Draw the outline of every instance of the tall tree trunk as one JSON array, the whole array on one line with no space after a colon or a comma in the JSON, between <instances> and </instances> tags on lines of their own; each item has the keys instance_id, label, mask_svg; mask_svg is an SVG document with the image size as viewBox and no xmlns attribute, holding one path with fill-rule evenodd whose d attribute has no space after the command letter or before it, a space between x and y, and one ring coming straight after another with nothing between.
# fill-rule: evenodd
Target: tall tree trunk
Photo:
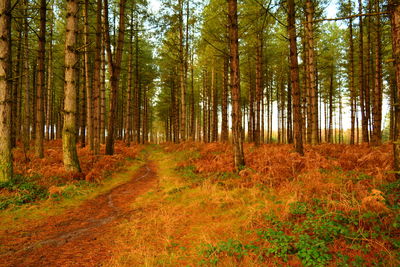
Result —
<instances>
[{"instance_id":1,"label":"tall tree trunk","mask_svg":"<svg viewBox=\"0 0 400 267\"><path fill-rule=\"evenodd\" d=\"M186 140L186 91L185 68L185 58L183 46L184 39L183 34L183 0L178 0L179 8L179 52L180 70L179 75L180 75L181 103L181 130L180 128L181 134L180 139L185 140Z\"/></svg>"},{"instance_id":2,"label":"tall tree trunk","mask_svg":"<svg viewBox=\"0 0 400 267\"><path fill-rule=\"evenodd\" d=\"M175 85L173 80L172 78L171 87L171 101L170 112L171 116L170 123L171 132L170 136L172 137L171 141L172 141L175 143L177 143L177 137L176 132L177 127L176 123L177 121L176 116L177 118L176 102Z\"/></svg>"},{"instance_id":3,"label":"tall tree trunk","mask_svg":"<svg viewBox=\"0 0 400 267\"><path fill-rule=\"evenodd\" d=\"M53 128L53 121L52 123L53 117L53 100L54 96L53 91L54 91L53 86L53 49L52 45L53 33L53 25L54 24L50 23L50 33L49 52L48 69L47 78L48 76L47 85L47 106L46 123L47 127L46 128L46 140L50 140L51 138L51 132ZM54 17L50 15L51 19Z\"/></svg>"},{"instance_id":4,"label":"tall tree trunk","mask_svg":"<svg viewBox=\"0 0 400 267\"><path fill-rule=\"evenodd\" d=\"M314 8L312 0L306 0L306 16L307 22L305 27L305 31L307 44L307 64L308 66L307 71L308 83L310 94L310 116L311 138L311 144L316 145L318 142L318 91L316 77L316 68L314 48L313 26L314 12Z\"/></svg>"},{"instance_id":5,"label":"tall tree trunk","mask_svg":"<svg viewBox=\"0 0 400 267\"><path fill-rule=\"evenodd\" d=\"M389 86L390 88L390 130L389 141L394 141L395 123L395 103L397 103L396 90L396 79L394 71L391 71L390 74Z\"/></svg>"},{"instance_id":6,"label":"tall tree trunk","mask_svg":"<svg viewBox=\"0 0 400 267\"><path fill-rule=\"evenodd\" d=\"M374 87L373 108L373 145L380 145L382 137L381 127L382 119L382 64L381 31L380 16L376 16L376 36L375 41L376 39L375 50L375 83ZM375 12L379 12L380 10L379 4L379 0L376 0L375 5Z\"/></svg>"},{"instance_id":7,"label":"tall tree trunk","mask_svg":"<svg viewBox=\"0 0 400 267\"><path fill-rule=\"evenodd\" d=\"M100 101L101 79L101 70L102 36L102 20L101 16L102 8L102 0L97 0L96 26L95 54L94 70L93 77L93 122L92 127L93 125L93 134L92 132L93 140L93 151L95 155L100 154L100 122L101 112Z\"/></svg>"},{"instance_id":8,"label":"tall tree trunk","mask_svg":"<svg viewBox=\"0 0 400 267\"><path fill-rule=\"evenodd\" d=\"M105 47L105 43L104 22L104 18L102 15L102 34L101 57L101 73L100 94L100 142L101 144L105 144L105 134L106 114L106 83L105 79L106 73L106 64Z\"/></svg>"},{"instance_id":9,"label":"tall tree trunk","mask_svg":"<svg viewBox=\"0 0 400 267\"><path fill-rule=\"evenodd\" d=\"M179 135L180 133L180 119L179 121L180 116L179 107L180 107L180 103L178 95L179 93L179 87L177 88L174 81L173 85L175 96L173 105L174 115L174 142L177 143L180 141ZM176 72L177 73L179 73L179 69L177 67Z\"/></svg>"},{"instance_id":10,"label":"tall tree trunk","mask_svg":"<svg viewBox=\"0 0 400 267\"><path fill-rule=\"evenodd\" d=\"M78 5L77 0L68 0L67 5L66 32L65 51L65 73L64 96L64 122L62 139L63 141L63 159L65 170L73 172L80 172L80 167L76 147L76 98L77 94L76 81L77 75L76 70L77 58L78 60L76 49L77 38L76 34L78 30Z\"/></svg>"},{"instance_id":11,"label":"tall tree trunk","mask_svg":"<svg viewBox=\"0 0 400 267\"><path fill-rule=\"evenodd\" d=\"M245 164L243 149L242 124L241 120L240 85L239 62L238 28L237 7L237 0L228 0L228 20L229 24L230 56L230 77L231 81L230 81L232 101L232 132L233 136L234 156L234 164L237 171Z\"/></svg>"},{"instance_id":12,"label":"tall tree trunk","mask_svg":"<svg viewBox=\"0 0 400 267\"><path fill-rule=\"evenodd\" d=\"M260 142L261 114L261 102L263 86L263 39L262 37L263 31L260 31L257 35L256 58L256 106L255 123L255 127L254 132L255 130L254 141L256 146L259 146Z\"/></svg>"},{"instance_id":13,"label":"tall tree trunk","mask_svg":"<svg viewBox=\"0 0 400 267\"><path fill-rule=\"evenodd\" d=\"M24 151L26 156L26 152L29 148L30 135L31 121L30 102L31 104L30 91L30 85L29 54L29 31L28 16L27 10L29 6L28 0L25 0L24 3L25 7L24 14L24 85L25 89L24 102Z\"/></svg>"},{"instance_id":14,"label":"tall tree trunk","mask_svg":"<svg viewBox=\"0 0 400 267\"><path fill-rule=\"evenodd\" d=\"M395 114L396 122L394 140L393 144L394 150L394 169L396 172L396 178L400 180L400 103L397 102L400 100L400 3L395 0L389 0L389 7L391 18L392 47L394 62L396 80L397 96L397 101L395 104Z\"/></svg>"},{"instance_id":15,"label":"tall tree trunk","mask_svg":"<svg viewBox=\"0 0 400 267\"><path fill-rule=\"evenodd\" d=\"M287 117L286 123L287 133L287 143L292 144L293 142L293 136L292 117L292 87L290 77L290 73L288 73L288 77L287 82L288 80L287 89L287 105L286 109ZM289 63L290 61L290 56L289 58Z\"/></svg>"},{"instance_id":16,"label":"tall tree trunk","mask_svg":"<svg viewBox=\"0 0 400 267\"><path fill-rule=\"evenodd\" d=\"M139 25L138 24L138 17L136 17L135 41L135 98L134 109L135 107L134 119L136 131L136 141L139 145L141 138L141 95L142 95L140 83L140 76L139 55L139 48L138 29ZM175 102L175 97L174 100Z\"/></svg>"},{"instance_id":17,"label":"tall tree trunk","mask_svg":"<svg viewBox=\"0 0 400 267\"><path fill-rule=\"evenodd\" d=\"M36 95L37 90L36 85L37 79L37 57L36 57L33 62L36 62L36 63L33 64L32 73L32 78L33 76L32 83L32 104L30 109L31 115L32 113L31 130L31 137L34 141L36 138L36 129L37 109L37 93Z\"/></svg>"},{"instance_id":18,"label":"tall tree trunk","mask_svg":"<svg viewBox=\"0 0 400 267\"><path fill-rule=\"evenodd\" d=\"M330 143L333 143L333 85L334 73L333 66L332 66L330 79L329 92L329 121L328 136L328 140L326 140Z\"/></svg>"},{"instance_id":19,"label":"tall tree trunk","mask_svg":"<svg viewBox=\"0 0 400 267\"><path fill-rule=\"evenodd\" d=\"M228 85L229 87L228 80L228 79L229 58L225 57L224 56L223 69L223 78L222 99L221 105L222 111L222 115L221 136L221 141L223 142L227 142L229 133L228 128Z\"/></svg>"},{"instance_id":20,"label":"tall tree trunk","mask_svg":"<svg viewBox=\"0 0 400 267\"><path fill-rule=\"evenodd\" d=\"M203 142L208 142L207 137L207 97L207 71L205 70L203 70L203 81L202 91L202 96L203 120Z\"/></svg>"},{"instance_id":21,"label":"tall tree trunk","mask_svg":"<svg viewBox=\"0 0 400 267\"><path fill-rule=\"evenodd\" d=\"M105 24L106 46L109 64L110 74L110 88L111 88L109 117L107 131L108 133L106 141L106 154L110 155L114 154L114 146L115 124L117 108L117 95L118 91L123 49L124 44L125 26L125 10L126 0L120 0L119 7L120 14L119 18L118 41L115 56L115 62L113 59L113 55L111 51L111 47L109 31L108 12L108 0L105 0L104 4L105 16Z\"/></svg>"},{"instance_id":22,"label":"tall tree trunk","mask_svg":"<svg viewBox=\"0 0 400 267\"><path fill-rule=\"evenodd\" d=\"M349 19L349 35L350 40L349 55L349 77L350 99L350 109L351 123L350 144L354 145L355 141L355 124L356 102L356 97L354 81L354 52L353 31L353 23L352 19Z\"/></svg>"},{"instance_id":23,"label":"tall tree trunk","mask_svg":"<svg viewBox=\"0 0 400 267\"><path fill-rule=\"evenodd\" d=\"M36 140L35 145L35 153L37 157L42 158L44 157L43 147L44 127L44 106L45 74L44 67L45 59L46 25L46 0L41 0L40 9L40 25L39 40L38 63L38 67L37 90L36 92L37 96L36 101L37 99L36 128L36 132L35 136Z\"/></svg>"},{"instance_id":24,"label":"tall tree trunk","mask_svg":"<svg viewBox=\"0 0 400 267\"><path fill-rule=\"evenodd\" d=\"M262 88L261 95L261 115L260 119L261 121L260 138L260 142L262 145L265 141L264 134L265 127L264 126L265 117L264 119L264 108L265 110L264 101L264 88Z\"/></svg>"},{"instance_id":25,"label":"tall tree trunk","mask_svg":"<svg viewBox=\"0 0 400 267\"><path fill-rule=\"evenodd\" d=\"M303 149L302 126L301 101L299 81L299 71L297 53L296 33L295 22L295 5L294 0L288 0L288 32L290 44L290 76L292 92L293 104L293 119L294 141L295 151L301 155L305 154L304 153Z\"/></svg>"},{"instance_id":26,"label":"tall tree trunk","mask_svg":"<svg viewBox=\"0 0 400 267\"><path fill-rule=\"evenodd\" d=\"M18 29L17 55L17 59L15 65L15 75L13 81L12 105L11 116L12 123L11 132L12 130L11 137L11 145L13 148L16 147L17 137L19 135L19 131L18 129L20 125L19 122L18 106L19 98L20 83L21 77L20 79L21 73L20 63L22 60L22 30Z\"/></svg>"},{"instance_id":27,"label":"tall tree trunk","mask_svg":"<svg viewBox=\"0 0 400 267\"><path fill-rule=\"evenodd\" d=\"M195 103L194 86L194 55L192 50L191 61L191 66L190 64L191 72L191 117L190 132L190 136L192 141L195 141L196 134L196 123L195 125L196 119Z\"/></svg>"},{"instance_id":28,"label":"tall tree trunk","mask_svg":"<svg viewBox=\"0 0 400 267\"><path fill-rule=\"evenodd\" d=\"M148 103L147 92L147 88L144 88L143 95L143 125L142 127L143 131L142 140L142 144L146 144L148 141Z\"/></svg>"},{"instance_id":29,"label":"tall tree trunk","mask_svg":"<svg viewBox=\"0 0 400 267\"><path fill-rule=\"evenodd\" d=\"M369 142L368 131L368 122L366 114L365 99L365 93L366 89L365 87L364 66L364 60L363 33L363 20L361 16L359 18L359 83L360 97L360 101L362 129L362 141L365 142ZM359 13L362 14L362 0L359 0Z\"/></svg>"},{"instance_id":30,"label":"tall tree trunk","mask_svg":"<svg viewBox=\"0 0 400 267\"><path fill-rule=\"evenodd\" d=\"M88 16L89 0L85 0L84 5L83 13L84 21L84 60L85 80L84 78L85 83L86 99L86 130L87 144L90 148L90 150L94 151L93 140L93 114L92 93L92 89L90 84L89 65L90 67L89 60L89 29Z\"/></svg>"},{"instance_id":31,"label":"tall tree trunk","mask_svg":"<svg viewBox=\"0 0 400 267\"><path fill-rule=\"evenodd\" d=\"M81 66L84 61L85 60L81 60L81 55L78 54L78 71L77 69L78 75L77 82L78 86L78 90L80 93L79 99L78 103L80 104L78 109L77 107L77 110L79 115L81 133L80 134L80 140L81 144L80 144L82 148L86 146L86 125L87 121L86 112L86 107L87 103L86 98L86 92L84 82L82 82L81 83L81 79L84 81L85 72L85 68ZM78 36L77 38L78 40L78 45L82 44L79 42L80 38Z\"/></svg>"},{"instance_id":32,"label":"tall tree trunk","mask_svg":"<svg viewBox=\"0 0 400 267\"><path fill-rule=\"evenodd\" d=\"M371 20L371 16L368 16L365 23L367 32L367 39L365 51L366 64L365 65L365 112L367 124L368 136L369 141L373 141L372 138L372 134L371 109L371 91L373 88L373 75L372 73L374 68L373 67L372 47L371 40L371 29L372 25ZM368 13L372 13L372 0L368 0Z\"/></svg>"},{"instance_id":33,"label":"tall tree trunk","mask_svg":"<svg viewBox=\"0 0 400 267\"><path fill-rule=\"evenodd\" d=\"M283 70L282 73L282 78L280 90L280 100L281 120L281 141L283 144L286 143L286 136L287 138L285 126L287 124L285 123L286 117L286 113L285 115L286 107L285 108L286 101L285 86L287 79L286 74Z\"/></svg>"},{"instance_id":34,"label":"tall tree trunk","mask_svg":"<svg viewBox=\"0 0 400 267\"><path fill-rule=\"evenodd\" d=\"M249 55L247 62L248 60L248 77L249 81L248 92L249 98L247 112L248 110L248 121L247 119L248 125L248 134L247 138L248 142L254 142L254 119L255 115L254 111L255 95L255 89L253 86L253 75L252 62ZM247 116L243 116L243 121L246 121L245 118Z\"/></svg>"},{"instance_id":35,"label":"tall tree trunk","mask_svg":"<svg viewBox=\"0 0 400 267\"><path fill-rule=\"evenodd\" d=\"M10 51L9 38L11 34L11 15L10 11L11 5L11 0L0 1L0 112L1 116L0 123L0 136L2 137L0 140L0 182L8 181L12 179L13 173L13 163L11 149L11 86L12 86L10 77L11 73L10 56Z\"/></svg>"},{"instance_id":36,"label":"tall tree trunk","mask_svg":"<svg viewBox=\"0 0 400 267\"><path fill-rule=\"evenodd\" d=\"M310 87L309 72L309 55L308 57L309 52L307 38L305 35L303 38L304 39L302 43L303 45L303 65L304 71L303 69L304 91L303 103L304 113L304 120L303 124L305 133L304 139L305 138L307 143L310 144L311 142L311 136L312 132L311 123L312 118L311 113Z\"/></svg>"},{"instance_id":37,"label":"tall tree trunk","mask_svg":"<svg viewBox=\"0 0 400 267\"><path fill-rule=\"evenodd\" d=\"M212 142L217 142L218 140L218 115L217 111L218 109L217 98L218 96L217 91L215 67L215 60L212 65L211 90L211 95L212 115Z\"/></svg>"},{"instance_id":38,"label":"tall tree trunk","mask_svg":"<svg viewBox=\"0 0 400 267\"><path fill-rule=\"evenodd\" d=\"M189 37L190 39L189 32L189 28L190 8L190 0L189 0L187 1L186 2L186 23L185 42L185 46L184 65L185 67L184 78L186 90L185 89L185 93L188 87L188 74L189 68L188 70L189 64ZM191 134L192 132L190 126L192 125L192 121L191 116L189 116L190 122L185 124L187 124L185 132L187 137L192 138ZM193 87L191 87L191 88L193 92ZM192 82L193 84L193 80L192 78ZM191 111L190 109L189 112Z\"/></svg>"},{"instance_id":39,"label":"tall tree trunk","mask_svg":"<svg viewBox=\"0 0 400 267\"><path fill-rule=\"evenodd\" d=\"M342 94L340 86L339 87L339 143L342 144L344 143L343 128L343 107L342 98Z\"/></svg>"},{"instance_id":40,"label":"tall tree trunk","mask_svg":"<svg viewBox=\"0 0 400 267\"><path fill-rule=\"evenodd\" d=\"M128 68L128 82L127 91L128 89L127 102L125 116L126 116L125 123L125 141L127 145L128 146L129 146L131 141L132 141L132 106L133 84L133 14L131 18L130 40L129 47Z\"/></svg>"}]
</instances>

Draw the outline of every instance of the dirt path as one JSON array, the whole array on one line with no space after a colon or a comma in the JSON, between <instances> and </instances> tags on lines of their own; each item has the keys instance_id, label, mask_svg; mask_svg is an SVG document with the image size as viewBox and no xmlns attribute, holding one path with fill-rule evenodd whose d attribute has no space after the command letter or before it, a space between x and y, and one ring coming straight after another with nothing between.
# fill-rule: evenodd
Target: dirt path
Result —
<instances>
[{"instance_id":1,"label":"dirt path","mask_svg":"<svg viewBox=\"0 0 400 267\"><path fill-rule=\"evenodd\" d=\"M0 254L0 266L99 266L111 257L110 249L113 245L113 232L118 222L136 212L130 208L132 203L136 198L156 185L157 180L156 169L153 163L149 162L137 171L129 182L116 187L110 191L84 203L78 207L58 216L49 217L38 225L18 232L10 232L0 237L0 243L2 247Z\"/></svg>"}]
</instances>

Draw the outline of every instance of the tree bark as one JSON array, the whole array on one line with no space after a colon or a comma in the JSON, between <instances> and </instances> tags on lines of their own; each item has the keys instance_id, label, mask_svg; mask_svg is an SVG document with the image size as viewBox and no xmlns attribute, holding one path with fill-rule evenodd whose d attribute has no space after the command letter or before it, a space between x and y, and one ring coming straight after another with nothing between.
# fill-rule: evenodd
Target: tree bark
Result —
<instances>
[{"instance_id":1,"label":"tree bark","mask_svg":"<svg viewBox=\"0 0 400 267\"><path fill-rule=\"evenodd\" d=\"M186 139L186 90L185 67L185 58L183 46L184 39L183 34L183 0L178 0L179 8L179 50L180 72L179 71L180 78L180 85L181 93L180 97L181 103L181 120L180 137L184 142Z\"/></svg>"},{"instance_id":2,"label":"tree bark","mask_svg":"<svg viewBox=\"0 0 400 267\"><path fill-rule=\"evenodd\" d=\"M46 0L41 0L40 9L40 27L39 40L38 63L38 67L37 71L38 75L37 82L37 92L36 90L37 98L36 97L37 105L36 122L35 147L35 153L37 157L42 158L44 157L43 147L44 129L44 106L45 74L44 67L45 59L46 25Z\"/></svg>"},{"instance_id":3,"label":"tree bark","mask_svg":"<svg viewBox=\"0 0 400 267\"><path fill-rule=\"evenodd\" d=\"M205 70L203 70L203 81L202 92L203 90L202 98L203 120L203 142L208 142L207 135L208 137L207 130L207 71Z\"/></svg>"},{"instance_id":4,"label":"tree bark","mask_svg":"<svg viewBox=\"0 0 400 267\"><path fill-rule=\"evenodd\" d=\"M86 136L87 140L86 143L92 151L94 150L93 141L93 114L92 93L92 89L90 85L89 64L89 30L88 15L89 1L85 0L83 12L84 22L84 70L85 75L84 79L85 83L84 85L86 93Z\"/></svg>"},{"instance_id":5,"label":"tree bark","mask_svg":"<svg viewBox=\"0 0 400 267\"><path fill-rule=\"evenodd\" d=\"M256 111L255 118L254 141L256 146L260 146L260 140L261 120L261 102L263 86L263 41L262 34L263 36L263 31L261 30L257 35L256 58Z\"/></svg>"},{"instance_id":6,"label":"tree bark","mask_svg":"<svg viewBox=\"0 0 400 267\"><path fill-rule=\"evenodd\" d=\"M86 112L86 104L87 106L86 97L86 89L84 83L85 82L81 82L81 79L83 79L85 75L85 70L83 66L82 68L82 64L85 60L81 60L81 55L78 54L78 76L77 80L78 90L80 94L79 97L79 101L76 101L80 104L79 105L77 109L79 116L81 133L80 131L80 140L81 144L80 145L82 148L86 146L86 125L87 121ZM80 39L78 36L78 45L80 45Z\"/></svg>"},{"instance_id":7,"label":"tree bark","mask_svg":"<svg viewBox=\"0 0 400 267\"><path fill-rule=\"evenodd\" d=\"M105 144L105 134L106 114L106 83L105 79L106 73L106 62L105 47L105 43L104 22L104 18L102 15L102 34L101 57L101 73L100 94L100 142L101 144Z\"/></svg>"},{"instance_id":8,"label":"tree bark","mask_svg":"<svg viewBox=\"0 0 400 267\"><path fill-rule=\"evenodd\" d=\"M24 23L24 84L25 88L24 103L24 149L25 154L29 147L31 122L30 104L31 100L30 95L30 77L29 72L30 74L29 67L29 27L27 14L28 4L28 0L23 1L25 5L24 16L25 14Z\"/></svg>"},{"instance_id":9,"label":"tree bark","mask_svg":"<svg viewBox=\"0 0 400 267\"><path fill-rule=\"evenodd\" d=\"M53 49L52 45L53 33L53 25L51 22L50 27L50 35L49 50L48 69L47 78L48 76L47 85L47 103L46 124L46 140L50 140L51 138L51 134L53 127L53 104L54 100L53 77ZM53 17L52 15L51 18Z\"/></svg>"},{"instance_id":10,"label":"tree bark","mask_svg":"<svg viewBox=\"0 0 400 267\"><path fill-rule=\"evenodd\" d=\"M355 123L356 103L356 99L354 80L354 52L353 31L353 22L351 18L349 21L349 35L350 40L349 55L349 77L350 99L350 109L351 123L350 144L354 145L355 141Z\"/></svg>"},{"instance_id":11,"label":"tree bark","mask_svg":"<svg viewBox=\"0 0 400 267\"><path fill-rule=\"evenodd\" d=\"M135 111L134 118L135 125L136 131L135 129L136 135L135 133L137 145L138 143L139 145L141 138L141 95L142 95L140 83L140 76L139 55L139 49L138 28L138 17L136 17L135 43L135 100L134 107ZM174 100L175 102L175 97Z\"/></svg>"},{"instance_id":12,"label":"tree bark","mask_svg":"<svg viewBox=\"0 0 400 267\"><path fill-rule=\"evenodd\" d=\"M362 131L362 141L365 142L369 142L368 131L368 122L366 114L365 101L365 92L366 90L365 85L364 68L363 35L363 20L361 16L359 19L359 80L360 102L361 113ZM363 1L359 0L359 12L361 15L362 11L362 2Z\"/></svg>"},{"instance_id":13,"label":"tree bark","mask_svg":"<svg viewBox=\"0 0 400 267\"><path fill-rule=\"evenodd\" d=\"M318 91L316 79L316 68L314 48L313 26L314 8L312 0L306 0L306 16L307 22L305 26L305 31L307 46L307 71L308 83L310 95L310 125L307 127L311 127L311 144L318 144Z\"/></svg>"},{"instance_id":14,"label":"tree bark","mask_svg":"<svg viewBox=\"0 0 400 267\"><path fill-rule=\"evenodd\" d=\"M217 142L218 140L218 112L217 114L218 107L217 96L218 96L217 92L215 66L215 60L212 65L211 84L211 95L212 115L212 128L211 141L213 142Z\"/></svg>"},{"instance_id":15,"label":"tree bark","mask_svg":"<svg viewBox=\"0 0 400 267\"><path fill-rule=\"evenodd\" d=\"M299 71L297 55L296 31L295 26L295 5L294 0L288 0L288 32L290 44L290 76L292 93L293 103L293 119L294 141L295 151L301 155L305 154L304 153L303 149L302 126L301 99L299 81Z\"/></svg>"},{"instance_id":16,"label":"tree bark","mask_svg":"<svg viewBox=\"0 0 400 267\"><path fill-rule=\"evenodd\" d=\"M397 103L396 96L396 88L395 83L396 85L396 79L395 75L394 70L390 72L390 78L389 82L390 92L390 128L389 141L394 141L395 123L395 103Z\"/></svg>"},{"instance_id":17,"label":"tree bark","mask_svg":"<svg viewBox=\"0 0 400 267\"><path fill-rule=\"evenodd\" d=\"M2 137L0 140L0 182L3 182L11 180L13 175L13 164L11 148L11 86L12 86L10 77L11 73L9 36L11 35L11 16L10 12L11 4L11 0L0 1L0 116L0 136Z\"/></svg>"},{"instance_id":18,"label":"tree bark","mask_svg":"<svg viewBox=\"0 0 400 267\"><path fill-rule=\"evenodd\" d=\"M18 104L19 100L20 80L21 72L20 65L22 53L22 30L18 28L17 54L17 59L15 63L15 75L13 79L12 105L11 116L12 123L11 132L11 144L12 148L16 147L17 138L19 134L19 130L18 129L20 125L19 120Z\"/></svg>"},{"instance_id":19,"label":"tree bark","mask_svg":"<svg viewBox=\"0 0 400 267\"><path fill-rule=\"evenodd\" d=\"M329 93L329 122L328 133L328 137L327 141L330 143L333 143L333 85L334 73L333 66L332 66L330 78Z\"/></svg>"},{"instance_id":20,"label":"tree bark","mask_svg":"<svg viewBox=\"0 0 400 267\"><path fill-rule=\"evenodd\" d=\"M375 49L375 82L374 86L373 109L373 145L381 145L382 133L381 129L382 119L382 62L381 33L381 29L380 16L376 16L376 35L375 42L376 40ZM375 4L376 6L375 11L378 12L380 11L379 4L379 0L376 0Z\"/></svg>"},{"instance_id":21,"label":"tree bark","mask_svg":"<svg viewBox=\"0 0 400 267\"><path fill-rule=\"evenodd\" d=\"M77 92L76 81L77 71L76 73L77 56L76 45L78 26L78 5L77 0L67 0L67 7L66 30L65 53L65 73L64 96L64 120L62 140L63 142L63 160L66 171L76 172L80 172L80 167L76 147L76 98Z\"/></svg>"},{"instance_id":22,"label":"tree bark","mask_svg":"<svg viewBox=\"0 0 400 267\"><path fill-rule=\"evenodd\" d=\"M400 99L400 3L395 0L391 0L389 3L389 7L391 18L392 47L396 80L397 96L397 101L395 104L395 114L396 122L394 140L393 144L394 150L394 171L396 171L396 178L400 180L400 103L398 102Z\"/></svg>"},{"instance_id":23,"label":"tree bark","mask_svg":"<svg viewBox=\"0 0 400 267\"><path fill-rule=\"evenodd\" d=\"M253 73L252 62L249 55L247 62L248 60L248 77L249 81L248 92L249 99L248 100L248 118L247 123L248 121L247 141L250 142L254 142L254 129L255 123L254 125L255 117L254 105L255 101L255 88L253 85ZM246 121L245 118L247 116L244 116L242 121Z\"/></svg>"},{"instance_id":24,"label":"tree bark","mask_svg":"<svg viewBox=\"0 0 400 267\"><path fill-rule=\"evenodd\" d=\"M128 82L127 91L128 91L126 108L125 117L126 115L125 122L125 141L127 145L128 146L129 146L131 141L132 141L132 106L133 84L133 13L131 18L130 41L129 46L128 67Z\"/></svg>"},{"instance_id":25,"label":"tree bark","mask_svg":"<svg viewBox=\"0 0 400 267\"><path fill-rule=\"evenodd\" d=\"M111 46L109 33L108 12L108 0L105 0L104 4L105 16L105 24L106 46L109 64L110 72L110 86L111 90L110 99L110 107L108 124L107 131L108 133L106 141L106 155L114 155L114 146L115 124L116 115L117 107L117 97L119 84L119 80L121 67L122 55L124 43L125 27L125 10L126 0L120 0L119 7L119 20L118 39L116 51L115 56L115 62L113 59L113 55L111 51Z\"/></svg>"},{"instance_id":26,"label":"tree bark","mask_svg":"<svg viewBox=\"0 0 400 267\"><path fill-rule=\"evenodd\" d=\"M93 151L95 155L100 154L100 123L101 111L100 102L101 80L101 70L102 36L102 20L101 16L102 8L102 0L97 0L96 28L95 53L95 57L93 79L93 122L92 127L93 125Z\"/></svg>"},{"instance_id":27,"label":"tree bark","mask_svg":"<svg viewBox=\"0 0 400 267\"><path fill-rule=\"evenodd\" d=\"M243 149L243 144L241 115L240 86L239 61L238 28L237 5L237 0L228 0L228 20L229 24L230 56L230 81L232 101L232 129L234 152L234 164L237 171L238 171L243 167L245 163Z\"/></svg>"},{"instance_id":28,"label":"tree bark","mask_svg":"<svg viewBox=\"0 0 400 267\"><path fill-rule=\"evenodd\" d=\"M223 142L227 142L229 133L228 128L228 86L229 86L228 82L228 78L229 58L224 57L223 74L223 79L222 100L221 106L222 110L222 115L221 136L221 141Z\"/></svg>"},{"instance_id":29,"label":"tree bark","mask_svg":"<svg viewBox=\"0 0 400 267\"><path fill-rule=\"evenodd\" d=\"M195 103L194 84L194 55L192 50L191 61L191 66L190 64L191 73L191 117L190 132L191 140L194 141L196 140L196 114Z\"/></svg>"}]
</instances>

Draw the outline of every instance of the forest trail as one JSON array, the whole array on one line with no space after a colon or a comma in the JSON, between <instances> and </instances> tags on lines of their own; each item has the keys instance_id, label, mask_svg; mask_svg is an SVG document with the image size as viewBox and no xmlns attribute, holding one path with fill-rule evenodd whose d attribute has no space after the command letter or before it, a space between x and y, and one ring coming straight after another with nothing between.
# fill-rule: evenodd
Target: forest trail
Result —
<instances>
[{"instance_id":1,"label":"forest trail","mask_svg":"<svg viewBox=\"0 0 400 267\"><path fill-rule=\"evenodd\" d=\"M137 197L147 192L157 184L157 174L155 162L147 160L146 164L138 170L132 173L133 177L128 181L93 199L85 201L82 205L58 215L47 218L38 225L31 227L29 226L22 231L7 232L0 239L1 248L0 253L0 266L98 266L109 259L111 252L110 248L113 244L113 234L118 223L134 214L135 210L130 207Z\"/></svg>"}]
</instances>

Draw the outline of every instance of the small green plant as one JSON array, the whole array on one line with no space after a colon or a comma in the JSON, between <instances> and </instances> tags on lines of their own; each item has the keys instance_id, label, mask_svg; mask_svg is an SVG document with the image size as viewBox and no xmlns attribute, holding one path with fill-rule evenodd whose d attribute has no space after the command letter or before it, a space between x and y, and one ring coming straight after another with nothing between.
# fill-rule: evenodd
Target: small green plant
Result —
<instances>
[{"instance_id":1,"label":"small green plant","mask_svg":"<svg viewBox=\"0 0 400 267\"><path fill-rule=\"evenodd\" d=\"M183 177L187 182L196 183L197 183L203 180L204 178L199 175L195 173L196 169L196 167L192 165L188 165L188 166L179 167L176 169L181 177Z\"/></svg>"},{"instance_id":2,"label":"small green plant","mask_svg":"<svg viewBox=\"0 0 400 267\"><path fill-rule=\"evenodd\" d=\"M308 210L307 203L303 202L294 202L289 204L289 210L290 214L295 215L303 215L307 214Z\"/></svg>"},{"instance_id":3,"label":"small green plant","mask_svg":"<svg viewBox=\"0 0 400 267\"><path fill-rule=\"evenodd\" d=\"M292 242L293 244L294 237L287 235L282 231L277 231L272 229L268 229L265 231L258 231L257 233L260 238L266 240L270 243L270 247L267 250L267 254L272 254L278 257L284 259L282 260L287 261L287 256L294 253L294 248Z\"/></svg>"},{"instance_id":4,"label":"small green plant","mask_svg":"<svg viewBox=\"0 0 400 267\"><path fill-rule=\"evenodd\" d=\"M317 238L314 238L307 234L303 234L299 236L299 240L295 245L298 251L297 256L301 259L303 266L324 266L331 260L332 256L328 253L329 251L325 241Z\"/></svg>"},{"instance_id":5,"label":"small green plant","mask_svg":"<svg viewBox=\"0 0 400 267\"><path fill-rule=\"evenodd\" d=\"M32 182L26 177L19 175L15 175L13 179L9 181L0 183L0 189L5 189L11 193L10 195L0 196L0 210L5 209L12 205L18 206L38 200L47 198L48 194L47 189Z\"/></svg>"},{"instance_id":6,"label":"small green plant","mask_svg":"<svg viewBox=\"0 0 400 267\"><path fill-rule=\"evenodd\" d=\"M208 244L204 244L201 246L200 253L203 256L208 260L199 262L206 265L206 263L213 264L217 264L221 256L227 256L234 257L239 260L243 258L243 256L248 255L249 251L254 251L260 249L254 245L243 245L240 241L232 239L227 240L229 241L224 241L220 242L215 246Z\"/></svg>"}]
</instances>

